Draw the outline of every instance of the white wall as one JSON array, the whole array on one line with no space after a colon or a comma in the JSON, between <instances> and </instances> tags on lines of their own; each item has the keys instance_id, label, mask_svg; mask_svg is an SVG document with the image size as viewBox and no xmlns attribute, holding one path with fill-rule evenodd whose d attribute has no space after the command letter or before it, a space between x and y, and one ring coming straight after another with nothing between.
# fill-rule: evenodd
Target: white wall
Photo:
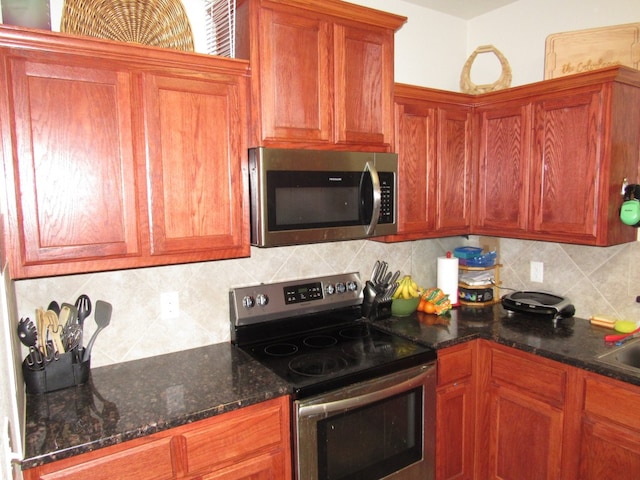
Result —
<instances>
[{"instance_id":1,"label":"white wall","mask_svg":"<svg viewBox=\"0 0 640 480\"><path fill-rule=\"evenodd\" d=\"M512 86L544 80L544 68L545 42L548 35L555 33L620 24L640 22L640 1L636 0L520 0L514 3L469 21L467 33L467 46L469 54L479 45L492 44L503 53L508 60L512 70L513 77ZM495 75L488 80L482 81L484 71L473 68L472 79L478 78L478 83L486 83L495 81Z\"/></svg>"}]
</instances>

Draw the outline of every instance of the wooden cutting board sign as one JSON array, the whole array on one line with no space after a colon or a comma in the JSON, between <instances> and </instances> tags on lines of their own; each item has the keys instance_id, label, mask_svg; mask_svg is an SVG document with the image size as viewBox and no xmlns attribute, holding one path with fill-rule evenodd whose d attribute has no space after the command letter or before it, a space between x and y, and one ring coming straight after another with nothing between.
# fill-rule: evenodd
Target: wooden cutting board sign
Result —
<instances>
[{"instance_id":1,"label":"wooden cutting board sign","mask_svg":"<svg viewBox=\"0 0 640 480\"><path fill-rule=\"evenodd\" d=\"M640 70L640 23L632 23L619 25L553 34L547 37L545 47L545 80L593 70L619 64Z\"/></svg>"}]
</instances>

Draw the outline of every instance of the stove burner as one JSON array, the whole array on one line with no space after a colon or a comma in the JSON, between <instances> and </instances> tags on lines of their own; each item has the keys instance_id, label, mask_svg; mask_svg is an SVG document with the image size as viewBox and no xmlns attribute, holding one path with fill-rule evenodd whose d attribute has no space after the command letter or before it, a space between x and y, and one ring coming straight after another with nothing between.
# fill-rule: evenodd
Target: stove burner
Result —
<instances>
[{"instance_id":1,"label":"stove burner","mask_svg":"<svg viewBox=\"0 0 640 480\"><path fill-rule=\"evenodd\" d=\"M366 337L370 335L369 325L359 324L361 325L356 325L340 330L340 335L345 338L352 339L358 339Z\"/></svg>"},{"instance_id":2,"label":"stove burner","mask_svg":"<svg viewBox=\"0 0 640 480\"><path fill-rule=\"evenodd\" d=\"M312 354L302 355L293 359L289 364L290 370L300 375L312 377L317 377L329 375L338 372L347 367L347 361L343 358L332 355L321 354Z\"/></svg>"},{"instance_id":3,"label":"stove burner","mask_svg":"<svg viewBox=\"0 0 640 480\"><path fill-rule=\"evenodd\" d=\"M312 335L304 338L303 342L306 346L314 348L326 348L334 345L337 343L337 339L332 336L328 335Z\"/></svg>"},{"instance_id":4,"label":"stove burner","mask_svg":"<svg viewBox=\"0 0 640 480\"><path fill-rule=\"evenodd\" d=\"M298 347L296 345L289 343L280 343L276 344L271 344L265 347L264 350L265 353L272 356L288 356L294 354L298 351Z\"/></svg>"}]
</instances>

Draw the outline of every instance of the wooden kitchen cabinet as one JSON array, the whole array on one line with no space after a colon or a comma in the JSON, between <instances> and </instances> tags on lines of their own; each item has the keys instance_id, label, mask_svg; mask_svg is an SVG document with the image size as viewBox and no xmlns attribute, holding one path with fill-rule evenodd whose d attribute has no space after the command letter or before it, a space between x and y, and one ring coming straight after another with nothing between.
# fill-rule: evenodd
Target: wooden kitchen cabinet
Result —
<instances>
[{"instance_id":1,"label":"wooden kitchen cabinet","mask_svg":"<svg viewBox=\"0 0 640 480\"><path fill-rule=\"evenodd\" d=\"M83 480L89 478L97 480L126 479L144 480L179 479L201 479L232 480L251 479L286 480L291 478L291 464L289 420L289 397L281 397L145 437L43 465L23 472L25 480Z\"/></svg>"},{"instance_id":2,"label":"wooden kitchen cabinet","mask_svg":"<svg viewBox=\"0 0 640 480\"><path fill-rule=\"evenodd\" d=\"M393 82L394 32L405 22L406 18L335 0L238 0L236 8L237 37L236 50L237 57L250 59L253 74L251 80L252 108L252 131L250 141L251 146L350 149L380 151L391 151L393 128Z\"/></svg>"},{"instance_id":3,"label":"wooden kitchen cabinet","mask_svg":"<svg viewBox=\"0 0 640 480\"><path fill-rule=\"evenodd\" d=\"M150 253L155 257L199 260L240 256L248 256L247 222L245 193L246 171L242 164L246 156L246 94L243 80L227 75L208 78L199 73L181 72L175 74L146 72L142 74L144 129L144 152L140 152L140 158L146 158L146 171L140 171L140 177L149 179L149 190L146 197L140 199L150 211L149 231L151 240Z\"/></svg>"},{"instance_id":4,"label":"wooden kitchen cabinet","mask_svg":"<svg viewBox=\"0 0 640 480\"><path fill-rule=\"evenodd\" d=\"M576 441L575 414L572 405L576 398L575 386L578 382L578 370L557 362L497 344L481 341L479 368L479 407L476 427L484 436L483 442L477 443L485 446L482 456L476 451L476 478L497 478L508 480L575 478L570 474L572 458L565 452Z\"/></svg>"},{"instance_id":5,"label":"wooden kitchen cabinet","mask_svg":"<svg viewBox=\"0 0 640 480\"><path fill-rule=\"evenodd\" d=\"M396 84L394 101L395 109L395 150L399 155L398 192L398 234L387 238L391 241L407 240L467 234L470 228L471 214L472 109L470 105L472 96L400 84Z\"/></svg>"},{"instance_id":6,"label":"wooden kitchen cabinet","mask_svg":"<svg viewBox=\"0 0 640 480\"><path fill-rule=\"evenodd\" d=\"M471 233L602 246L635 241L636 231L621 222L618 215L622 200L621 192L624 179L634 184L638 179L640 132L640 74L629 69L615 67L478 96L476 106L479 140L479 152L477 156L477 196L474 202L475 216Z\"/></svg>"},{"instance_id":7,"label":"wooden kitchen cabinet","mask_svg":"<svg viewBox=\"0 0 640 480\"><path fill-rule=\"evenodd\" d=\"M7 200L5 243L12 279L180 263L245 256L249 254L246 166L246 120L248 88L248 66L246 62L112 42L2 27L0 31L0 110L2 114L2 150Z\"/></svg>"},{"instance_id":8,"label":"wooden kitchen cabinet","mask_svg":"<svg viewBox=\"0 0 640 480\"><path fill-rule=\"evenodd\" d=\"M530 165L531 109L530 105L514 105L503 102L488 105L478 108L476 114L479 120L479 155L477 168L478 176L473 230L479 232L494 232L502 236L504 232L525 237L528 229L529 221L529 208L531 194L530 181L531 174Z\"/></svg>"},{"instance_id":9,"label":"wooden kitchen cabinet","mask_svg":"<svg viewBox=\"0 0 640 480\"><path fill-rule=\"evenodd\" d=\"M640 409L640 388L618 381L590 373L584 372L582 382L584 390L581 412L581 437L577 454L579 461L578 478L582 480L592 480L606 478L625 480L637 479L640 471L640 418L637 414Z\"/></svg>"},{"instance_id":10,"label":"wooden kitchen cabinet","mask_svg":"<svg viewBox=\"0 0 640 480\"><path fill-rule=\"evenodd\" d=\"M640 470L640 418L632 413L640 410L640 387L623 382L487 340L476 340L438 350L438 372L436 433L436 479L493 479L514 480L543 479L584 480L608 478L635 480Z\"/></svg>"},{"instance_id":11,"label":"wooden kitchen cabinet","mask_svg":"<svg viewBox=\"0 0 640 480\"><path fill-rule=\"evenodd\" d=\"M477 341L473 341L443 349L438 351L438 381L436 401L436 480L457 479L474 479L475 436L476 380L477 376L474 372L476 349Z\"/></svg>"}]
</instances>

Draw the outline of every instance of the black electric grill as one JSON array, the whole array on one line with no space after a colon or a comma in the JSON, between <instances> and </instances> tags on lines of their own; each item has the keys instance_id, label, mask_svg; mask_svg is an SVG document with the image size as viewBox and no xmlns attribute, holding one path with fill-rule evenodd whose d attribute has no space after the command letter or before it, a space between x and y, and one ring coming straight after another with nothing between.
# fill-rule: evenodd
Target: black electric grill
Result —
<instances>
[{"instance_id":1,"label":"black electric grill","mask_svg":"<svg viewBox=\"0 0 640 480\"><path fill-rule=\"evenodd\" d=\"M505 309L510 311L537 315L543 318L556 320L560 318L567 318L572 317L575 313L575 308L568 298L545 292L531 291L516 291L503 296L501 300L502 305Z\"/></svg>"}]
</instances>

